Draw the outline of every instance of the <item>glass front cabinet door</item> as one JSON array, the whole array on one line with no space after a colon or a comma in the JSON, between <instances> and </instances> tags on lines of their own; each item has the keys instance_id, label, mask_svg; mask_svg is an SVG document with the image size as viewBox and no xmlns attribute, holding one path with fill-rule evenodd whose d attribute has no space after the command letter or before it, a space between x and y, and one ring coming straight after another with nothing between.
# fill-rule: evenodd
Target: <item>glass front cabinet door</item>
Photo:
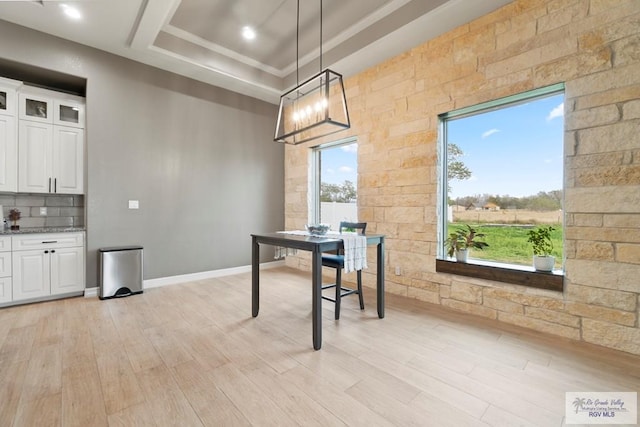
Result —
<instances>
[{"instance_id":1,"label":"glass front cabinet door","mask_svg":"<svg viewBox=\"0 0 640 427\"><path fill-rule=\"evenodd\" d=\"M85 105L83 103L70 100L54 100L54 117L53 115L54 124L80 128L84 128Z\"/></svg>"},{"instance_id":2,"label":"glass front cabinet door","mask_svg":"<svg viewBox=\"0 0 640 427\"><path fill-rule=\"evenodd\" d=\"M46 123L52 123L53 121L52 106L53 104L50 98L44 97L39 95L35 95L27 93L20 93L20 119Z\"/></svg>"},{"instance_id":3,"label":"glass front cabinet door","mask_svg":"<svg viewBox=\"0 0 640 427\"><path fill-rule=\"evenodd\" d=\"M9 79L0 77L0 114L3 115L16 116L16 103L17 91L23 83Z\"/></svg>"}]
</instances>

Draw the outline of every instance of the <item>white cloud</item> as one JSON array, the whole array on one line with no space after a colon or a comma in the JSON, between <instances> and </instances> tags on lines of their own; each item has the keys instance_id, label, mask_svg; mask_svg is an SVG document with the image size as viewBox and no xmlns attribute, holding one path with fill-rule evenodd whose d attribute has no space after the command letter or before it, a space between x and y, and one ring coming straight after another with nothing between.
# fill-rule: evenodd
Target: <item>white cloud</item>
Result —
<instances>
[{"instance_id":1,"label":"white cloud","mask_svg":"<svg viewBox=\"0 0 640 427\"><path fill-rule=\"evenodd\" d=\"M495 129L491 129L485 132L481 135L482 139L484 139L496 133L501 132L499 131L501 130L493 128Z\"/></svg>"},{"instance_id":2,"label":"white cloud","mask_svg":"<svg viewBox=\"0 0 640 427\"><path fill-rule=\"evenodd\" d=\"M356 153L357 151L358 145L354 143L354 144L345 145L340 148L345 152L352 153Z\"/></svg>"},{"instance_id":3,"label":"white cloud","mask_svg":"<svg viewBox=\"0 0 640 427\"><path fill-rule=\"evenodd\" d=\"M350 173L354 171L353 170L351 167L346 166L342 166L339 168L340 172L346 173Z\"/></svg>"},{"instance_id":4,"label":"white cloud","mask_svg":"<svg viewBox=\"0 0 640 427\"><path fill-rule=\"evenodd\" d=\"M565 116L564 115L564 102L563 102L551 110L548 115L546 119L548 121L550 121L556 118Z\"/></svg>"}]
</instances>

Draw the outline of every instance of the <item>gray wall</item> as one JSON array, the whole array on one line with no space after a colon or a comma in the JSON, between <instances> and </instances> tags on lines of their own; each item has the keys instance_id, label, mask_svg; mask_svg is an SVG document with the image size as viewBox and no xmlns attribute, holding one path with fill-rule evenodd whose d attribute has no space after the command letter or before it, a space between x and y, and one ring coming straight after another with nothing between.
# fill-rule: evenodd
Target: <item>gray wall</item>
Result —
<instances>
[{"instance_id":1,"label":"gray wall","mask_svg":"<svg viewBox=\"0 0 640 427\"><path fill-rule=\"evenodd\" d=\"M250 233L284 228L284 148L272 141L277 106L195 81L100 51L0 21L0 55L6 59L86 78L87 123L86 130L87 152L86 220L87 234L87 287L97 285L97 249L106 246L139 244L145 247L145 279L250 265ZM140 210L128 210L128 200L140 200Z\"/></svg>"}]
</instances>

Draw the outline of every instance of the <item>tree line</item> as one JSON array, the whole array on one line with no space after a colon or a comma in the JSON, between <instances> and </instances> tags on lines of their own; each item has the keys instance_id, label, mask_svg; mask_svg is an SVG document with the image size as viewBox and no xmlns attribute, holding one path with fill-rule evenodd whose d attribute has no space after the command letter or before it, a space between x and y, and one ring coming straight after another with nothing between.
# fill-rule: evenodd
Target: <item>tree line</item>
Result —
<instances>
[{"instance_id":1,"label":"tree line","mask_svg":"<svg viewBox=\"0 0 640 427\"><path fill-rule=\"evenodd\" d=\"M498 206L502 209L517 209L526 210L545 211L558 210L562 209L562 190L553 190L547 192L541 191L534 195L522 197L517 197L506 195L495 195L487 194L459 197L451 201L452 204L467 207L473 206L478 207L482 207L488 203L492 203Z\"/></svg>"}]
</instances>

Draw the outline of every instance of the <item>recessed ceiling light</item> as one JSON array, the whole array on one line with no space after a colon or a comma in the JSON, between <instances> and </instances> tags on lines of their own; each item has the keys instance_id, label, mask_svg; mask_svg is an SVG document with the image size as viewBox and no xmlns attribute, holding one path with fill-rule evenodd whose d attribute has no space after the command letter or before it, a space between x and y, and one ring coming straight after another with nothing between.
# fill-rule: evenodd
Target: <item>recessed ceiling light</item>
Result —
<instances>
[{"instance_id":1,"label":"recessed ceiling light","mask_svg":"<svg viewBox=\"0 0 640 427\"><path fill-rule=\"evenodd\" d=\"M65 14L66 15L70 18L76 20L78 20L82 18L82 16L79 10L74 7L70 6L66 4L60 4L60 6Z\"/></svg>"},{"instance_id":2,"label":"recessed ceiling light","mask_svg":"<svg viewBox=\"0 0 640 427\"><path fill-rule=\"evenodd\" d=\"M246 26L242 28L242 36L247 40L251 40L255 39L256 35L256 34L252 27Z\"/></svg>"}]
</instances>

